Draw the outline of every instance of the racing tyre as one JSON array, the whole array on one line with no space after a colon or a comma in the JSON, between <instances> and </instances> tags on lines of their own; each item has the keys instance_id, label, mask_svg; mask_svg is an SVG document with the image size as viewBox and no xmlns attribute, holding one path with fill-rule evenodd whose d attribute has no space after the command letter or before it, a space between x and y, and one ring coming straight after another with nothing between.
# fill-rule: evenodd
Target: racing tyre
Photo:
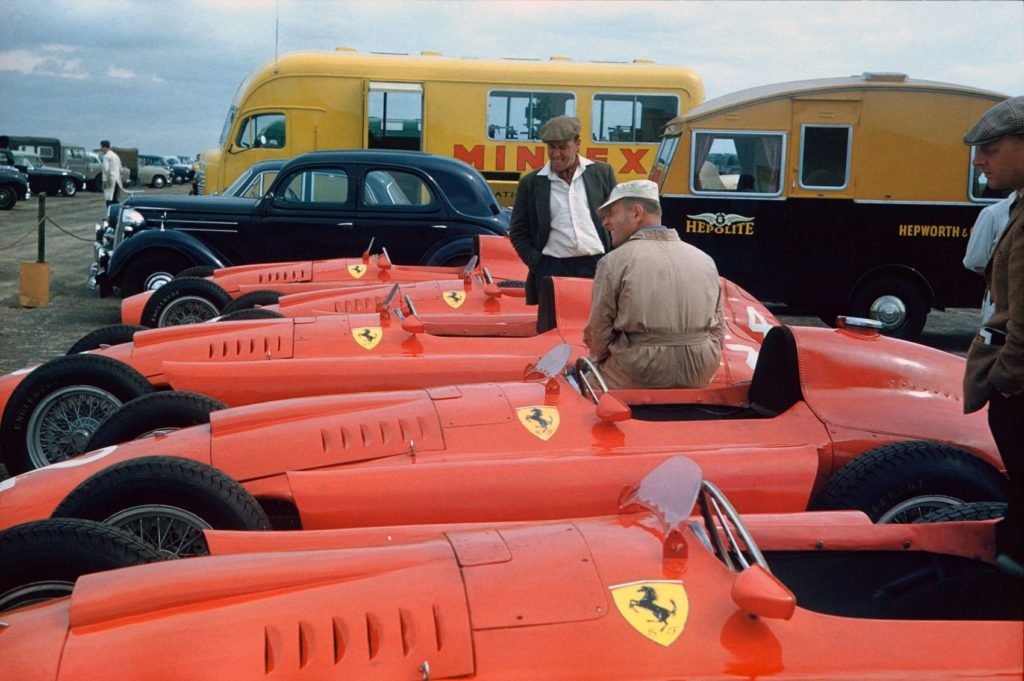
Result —
<instances>
[{"instance_id":1,"label":"racing tyre","mask_svg":"<svg viewBox=\"0 0 1024 681\"><path fill-rule=\"evenodd\" d=\"M193 277L198 277L203 278L212 276L216 268L206 265L188 267L176 274L174 278Z\"/></svg>"},{"instance_id":2,"label":"racing tyre","mask_svg":"<svg viewBox=\"0 0 1024 681\"><path fill-rule=\"evenodd\" d=\"M228 314L239 310L255 308L268 305L277 304L281 296L280 292L271 290L256 290L244 294L227 303L221 310L223 314Z\"/></svg>"},{"instance_id":3,"label":"racing tyre","mask_svg":"<svg viewBox=\"0 0 1024 681\"><path fill-rule=\"evenodd\" d=\"M0 210L10 210L15 206L18 200L17 192L11 187L7 186L0 186Z\"/></svg>"},{"instance_id":4,"label":"racing tyre","mask_svg":"<svg viewBox=\"0 0 1024 681\"><path fill-rule=\"evenodd\" d=\"M883 325L882 334L892 337L909 340L917 339L924 326L930 309L929 299L921 288L904 279L891 276L882 276L869 281L855 292L851 305L854 315L879 320Z\"/></svg>"},{"instance_id":5,"label":"racing tyre","mask_svg":"<svg viewBox=\"0 0 1024 681\"><path fill-rule=\"evenodd\" d=\"M71 355L102 348L101 347L131 342L136 332L147 330L147 327L139 325L118 324L101 327L87 334L73 344L66 354Z\"/></svg>"},{"instance_id":6,"label":"racing tyre","mask_svg":"<svg viewBox=\"0 0 1024 681\"><path fill-rule=\"evenodd\" d=\"M222 402L202 394L184 391L160 391L147 394L130 401L103 421L93 434L86 446L85 452L148 436L172 431L180 428L209 423L211 413L228 407Z\"/></svg>"},{"instance_id":7,"label":"racing tyre","mask_svg":"<svg viewBox=\"0 0 1024 681\"><path fill-rule=\"evenodd\" d=\"M127 265L119 286L124 297L132 296L145 290L154 290L162 286L174 278L177 273L192 265L191 261L185 256L178 253L164 250L142 253Z\"/></svg>"},{"instance_id":8,"label":"racing tyre","mask_svg":"<svg viewBox=\"0 0 1024 681\"><path fill-rule=\"evenodd\" d=\"M260 308L250 308L248 309L240 309L220 317L217 321L221 322L228 321L252 320L261 319L283 318L286 316L279 312L272 310Z\"/></svg>"},{"instance_id":9,"label":"racing tyre","mask_svg":"<svg viewBox=\"0 0 1024 681\"><path fill-rule=\"evenodd\" d=\"M1009 482L1001 473L977 457L961 449L944 444L924 441L906 441L887 444L860 455L845 465L830 478L811 504L812 510L831 510L850 509L861 510L877 523L909 523L938 509L975 501L1005 501L1009 494Z\"/></svg>"},{"instance_id":10,"label":"racing tyre","mask_svg":"<svg viewBox=\"0 0 1024 681\"><path fill-rule=\"evenodd\" d=\"M130 532L150 544L166 559L209 554L203 533L203 529L270 530L270 520L256 501L239 483L215 468L189 459L157 456L125 460L92 475L70 492L55 510L52 517L77 517L100 521Z\"/></svg>"},{"instance_id":11,"label":"racing tyre","mask_svg":"<svg viewBox=\"0 0 1024 681\"><path fill-rule=\"evenodd\" d=\"M102 355L85 353L58 357L35 368L12 392L0 421L0 449L9 472L15 474L68 459L84 452L86 444L100 423L108 416L130 400L152 391L152 386L139 372L124 363Z\"/></svg>"},{"instance_id":12,"label":"racing tyre","mask_svg":"<svg viewBox=\"0 0 1024 681\"><path fill-rule=\"evenodd\" d=\"M91 521L76 519L48 519L15 526L0 532L0 613L36 603L69 595L78 577L85 574L158 561L161 557L154 549L141 540L122 530Z\"/></svg>"},{"instance_id":13,"label":"racing tyre","mask_svg":"<svg viewBox=\"0 0 1024 681\"><path fill-rule=\"evenodd\" d=\"M928 523L989 520L1005 517L1007 504L1002 502L972 502L934 510L913 522L918 523Z\"/></svg>"},{"instance_id":14,"label":"racing tyre","mask_svg":"<svg viewBox=\"0 0 1024 681\"><path fill-rule=\"evenodd\" d=\"M220 315L220 311L231 299L229 294L219 285L207 279L195 277L175 277L155 291L147 301L141 314L141 324L153 328L158 328L206 321Z\"/></svg>"},{"instance_id":15,"label":"racing tyre","mask_svg":"<svg viewBox=\"0 0 1024 681\"><path fill-rule=\"evenodd\" d=\"M65 178L61 183L59 190L60 193L67 197L72 197L76 195L78 190L78 186L74 179L70 178Z\"/></svg>"}]
</instances>

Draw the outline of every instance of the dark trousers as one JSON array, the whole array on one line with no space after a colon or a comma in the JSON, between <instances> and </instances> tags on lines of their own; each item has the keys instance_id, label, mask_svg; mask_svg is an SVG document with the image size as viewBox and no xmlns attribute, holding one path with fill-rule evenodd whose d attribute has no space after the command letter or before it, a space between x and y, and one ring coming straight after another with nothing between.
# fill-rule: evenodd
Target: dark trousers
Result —
<instances>
[{"instance_id":1,"label":"dark trousers","mask_svg":"<svg viewBox=\"0 0 1024 681\"><path fill-rule=\"evenodd\" d=\"M538 294L541 280L545 277L555 276L560 277L572 277L594 279L597 263L602 255L557 258L548 256L542 256L541 260L535 267L530 269L525 286L527 305L537 305L540 298Z\"/></svg>"},{"instance_id":2,"label":"dark trousers","mask_svg":"<svg viewBox=\"0 0 1024 681\"><path fill-rule=\"evenodd\" d=\"M996 524L996 544L998 553L1006 553L1020 562L1024 562L1024 394L1008 397L996 393L990 398L988 416L991 431L1007 471L1011 488L1009 503L1005 518Z\"/></svg>"}]
</instances>

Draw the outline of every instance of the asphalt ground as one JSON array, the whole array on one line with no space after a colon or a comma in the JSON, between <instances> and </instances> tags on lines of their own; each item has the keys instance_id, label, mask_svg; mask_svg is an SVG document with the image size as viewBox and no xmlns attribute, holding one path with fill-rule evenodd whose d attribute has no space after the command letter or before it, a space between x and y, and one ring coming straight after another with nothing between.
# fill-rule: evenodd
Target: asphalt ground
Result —
<instances>
[{"instance_id":1,"label":"asphalt ground","mask_svg":"<svg viewBox=\"0 0 1024 681\"><path fill-rule=\"evenodd\" d=\"M37 230L40 200L36 197L18 203L11 211L0 211L0 375L43 362L64 353L80 337L100 326L119 323L119 297L102 298L85 286L93 254L94 225L105 215L105 204L101 193L81 192L73 197L45 197L46 216L44 261L49 265L49 304L42 307L24 307L19 304L20 278L23 262L35 263L38 257ZM978 309L953 309L930 314L920 343L964 356L978 325ZM780 319L787 324L824 326L817 317L781 307L772 307ZM161 194L187 194L189 185L177 185L158 189L145 188L146 192Z\"/></svg>"}]
</instances>

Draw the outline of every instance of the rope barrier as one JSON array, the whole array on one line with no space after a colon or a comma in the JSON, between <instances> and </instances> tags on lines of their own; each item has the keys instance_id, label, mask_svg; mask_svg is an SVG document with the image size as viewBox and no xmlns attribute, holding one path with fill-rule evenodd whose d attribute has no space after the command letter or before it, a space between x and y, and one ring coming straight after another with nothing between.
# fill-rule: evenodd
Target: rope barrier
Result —
<instances>
[{"instance_id":1,"label":"rope barrier","mask_svg":"<svg viewBox=\"0 0 1024 681\"><path fill-rule=\"evenodd\" d=\"M87 242L92 242L95 238L84 238L72 233L63 227L48 216L41 220L37 220L35 224L29 228L27 232L10 244L5 246L0 246L0 251L4 251L12 249L18 245L29 236L37 232L38 229L43 221L48 222L60 231L69 236L75 239Z\"/></svg>"}]
</instances>

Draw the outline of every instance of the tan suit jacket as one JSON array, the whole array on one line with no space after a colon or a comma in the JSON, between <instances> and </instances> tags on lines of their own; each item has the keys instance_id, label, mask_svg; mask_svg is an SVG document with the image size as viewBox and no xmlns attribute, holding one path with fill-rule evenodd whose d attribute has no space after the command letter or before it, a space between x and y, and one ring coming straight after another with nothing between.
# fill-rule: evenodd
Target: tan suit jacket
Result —
<instances>
[{"instance_id":1,"label":"tan suit jacket","mask_svg":"<svg viewBox=\"0 0 1024 681\"><path fill-rule=\"evenodd\" d=\"M995 308L985 327L1006 333L1003 345L985 344L978 337L972 343L968 354L964 380L964 412L969 413L982 409L995 390L1010 396L1020 395L1024 390L1024 200L1018 199L1011 211L1007 227L997 244L985 271L985 277Z\"/></svg>"},{"instance_id":2,"label":"tan suit jacket","mask_svg":"<svg viewBox=\"0 0 1024 681\"><path fill-rule=\"evenodd\" d=\"M707 385L719 367L724 331L720 281L714 260L702 251L682 241L675 229L641 230L600 260L595 274L591 313L584 334L584 339L610 387L699 387Z\"/></svg>"}]
</instances>

